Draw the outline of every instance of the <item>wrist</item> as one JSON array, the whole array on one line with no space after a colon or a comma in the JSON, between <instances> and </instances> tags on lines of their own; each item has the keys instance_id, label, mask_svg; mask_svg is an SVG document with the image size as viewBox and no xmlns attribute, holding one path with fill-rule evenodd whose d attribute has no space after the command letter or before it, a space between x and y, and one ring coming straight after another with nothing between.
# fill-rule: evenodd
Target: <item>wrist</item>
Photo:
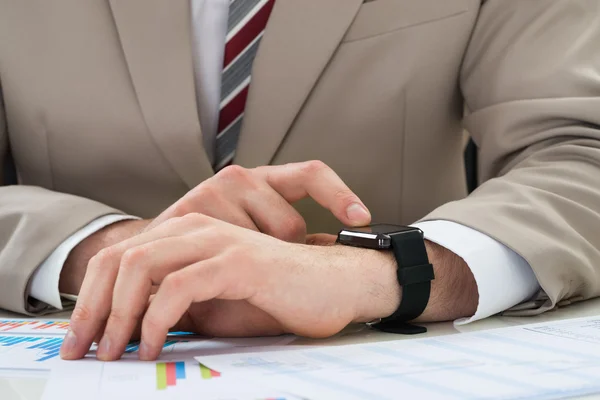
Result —
<instances>
[{"instance_id":1,"label":"wrist","mask_svg":"<svg viewBox=\"0 0 600 400\"><path fill-rule=\"evenodd\" d=\"M462 258L443 247L426 240L426 247L429 260L433 266L436 278L431 282L431 295L427 306L423 314L416 320L425 322L432 321L445 321L473 315L477 309L478 299L477 285L469 268ZM362 253L361 257L354 258L358 260L356 268L363 269L356 274L360 277L360 288L356 297L355 318L353 322L364 323L387 317L394 313L401 303L402 290L397 279L397 263L391 251L381 251L360 249Z\"/></svg>"},{"instance_id":2,"label":"wrist","mask_svg":"<svg viewBox=\"0 0 600 400\"><path fill-rule=\"evenodd\" d=\"M417 320L423 322L446 321L474 315L477 309L479 296L476 281L470 269L464 260L459 256L442 246L426 240L426 246L429 259L434 267L435 278L431 283L431 296L427 307L423 313Z\"/></svg>"},{"instance_id":3,"label":"wrist","mask_svg":"<svg viewBox=\"0 0 600 400\"><path fill-rule=\"evenodd\" d=\"M103 228L88 237L77 245L69 254L61 271L59 283L59 291L62 293L77 295L83 281L89 260L101 250L133 236L142 230L149 224L150 220L126 220L114 223Z\"/></svg>"},{"instance_id":4,"label":"wrist","mask_svg":"<svg viewBox=\"0 0 600 400\"><path fill-rule=\"evenodd\" d=\"M355 317L353 322L358 323L365 323L389 316L399 307L402 293L402 291L397 279L397 264L392 251L386 251L363 249L354 249L360 252L360 257L355 257L352 259L357 261L355 268L358 268L359 285L358 294L355 298L356 302L355 307Z\"/></svg>"}]
</instances>

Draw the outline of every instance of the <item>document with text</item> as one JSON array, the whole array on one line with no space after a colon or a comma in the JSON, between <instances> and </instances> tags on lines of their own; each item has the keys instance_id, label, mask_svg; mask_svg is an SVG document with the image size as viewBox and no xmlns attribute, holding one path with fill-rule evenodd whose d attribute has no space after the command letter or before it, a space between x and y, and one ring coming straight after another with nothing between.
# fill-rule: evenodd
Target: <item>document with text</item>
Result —
<instances>
[{"instance_id":1,"label":"document with text","mask_svg":"<svg viewBox=\"0 0 600 400\"><path fill-rule=\"evenodd\" d=\"M565 398L600 393L600 316L445 336L354 345L298 348L282 351L261 350L251 353L213 355L196 357L199 363L231 379L265 385L290 392L307 399L462 399L548 399Z\"/></svg>"}]
</instances>

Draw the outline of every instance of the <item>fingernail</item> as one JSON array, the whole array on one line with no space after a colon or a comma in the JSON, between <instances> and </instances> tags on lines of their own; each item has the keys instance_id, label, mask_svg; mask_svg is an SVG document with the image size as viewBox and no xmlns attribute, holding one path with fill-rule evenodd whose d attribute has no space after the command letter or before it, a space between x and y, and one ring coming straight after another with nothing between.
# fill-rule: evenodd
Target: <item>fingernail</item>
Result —
<instances>
[{"instance_id":1,"label":"fingernail","mask_svg":"<svg viewBox=\"0 0 600 400\"><path fill-rule=\"evenodd\" d=\"M60 350L60 354L63 358L67 357L72 353L75 348L77 343L77 339L74 333L70 330L69 329L64 339Z\"/></svg>"},{"instance_id":2,"label":"fingernail","mask_svg":"<svg viewBox=\"0 0 600 400\"><path fill-rule=\"evenodd\" d=\"M139 352L139 359L142 360L149 360L149 348L143 341L140 343Z\"/></svg>"},{"instance_id":3,"label":"fingernail","mask_svg":"<svg viewBox=\"0 0 600 400\"><path fill-rule=\"evenodd\" d=\"M111 342L109 337L106 335L104 335L101 340L98 347L97 352L97 358L102 359L108 358L110 353L111 346Z\"/></svg>"},{"instance_id":4,"label":"fingernail","mask_svg":"<svg viewBox=\"0 0 600 400\"><path fill-rule=\"evenodd\" d=\"M357 203L352 203L347 209L347 216L349 220L355 223L361 224L365 224L369 223L371 217L368 211L361 204Z\"/></svg>"}]
</instances>

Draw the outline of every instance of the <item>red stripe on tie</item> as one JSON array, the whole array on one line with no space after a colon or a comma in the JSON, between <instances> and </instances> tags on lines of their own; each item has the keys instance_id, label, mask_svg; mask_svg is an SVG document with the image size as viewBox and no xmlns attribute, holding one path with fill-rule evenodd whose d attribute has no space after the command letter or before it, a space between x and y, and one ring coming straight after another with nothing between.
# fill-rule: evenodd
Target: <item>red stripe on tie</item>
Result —
<instances>
[{"instance_id":1,"label":"red stripe on tie","mask_svg":"<svg viewBox=\"0 0 600 400\"><path fill-rule=\"evenodd\" d=\"M167 386L175 386L176 384L176 364L173 362L169 362L167 363L166 364Z\"/></svg>"},{"instance_id":2,"label":"red stripe on tie","mask_svg":"<svg viewBox=\"0 0 600 400\"><path fill-rule=\"evenodd\" d=\"M224 55L224 67L226 67L251 43L264 31L275 2L274 0L269 0L246 24L242 29L227 42Z\"/></svg>"},{"instance_id":3,"label":"red stripe on tie","mask_svg":"<svg viewBox=\"0 0 600 400\"><path fill-rule=\"evenodd\" d=\"M239 92L226 106L222 108L220 112L219 118L218 133L222 132L226 128L242 114L244 110L247 99L249 87L248 84L244 89Z\"/></svg>"}]
</instances>

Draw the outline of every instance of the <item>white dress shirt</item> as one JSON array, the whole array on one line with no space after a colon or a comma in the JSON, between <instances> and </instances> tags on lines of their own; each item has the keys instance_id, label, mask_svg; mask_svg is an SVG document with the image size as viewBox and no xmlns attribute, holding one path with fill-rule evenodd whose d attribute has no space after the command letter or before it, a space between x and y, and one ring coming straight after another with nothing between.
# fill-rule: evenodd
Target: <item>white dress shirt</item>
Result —
<instances>
[{"instance_id":1,"label":"white dress shirt","mask_svg":"<svg viewBox=\"0 0 600 400\"><path fill-rule=\"evenodd\" d=\"M479 291L479 303L476 313L471 317L456 321L456 323L467 323L502 312L529 299L539 291L540 287L531 268L523 258L502 244L482 233L465 226L447 221L429 221L413 225L422 229L427 239L447 248L465 260L473 274ZM229 6L230 0L191 0L194 68L199 117L203 133L204 144L211 160L214 156L214 146L218 121L221 76ZM62 308L58 288L59 274L70 251L80 242L93 233L112 223L131 217L116 215L110 215L97 219L62 243L38 269L32 278L30 289L31 296L58 309Z\"/></svg>"}]
</instances>

